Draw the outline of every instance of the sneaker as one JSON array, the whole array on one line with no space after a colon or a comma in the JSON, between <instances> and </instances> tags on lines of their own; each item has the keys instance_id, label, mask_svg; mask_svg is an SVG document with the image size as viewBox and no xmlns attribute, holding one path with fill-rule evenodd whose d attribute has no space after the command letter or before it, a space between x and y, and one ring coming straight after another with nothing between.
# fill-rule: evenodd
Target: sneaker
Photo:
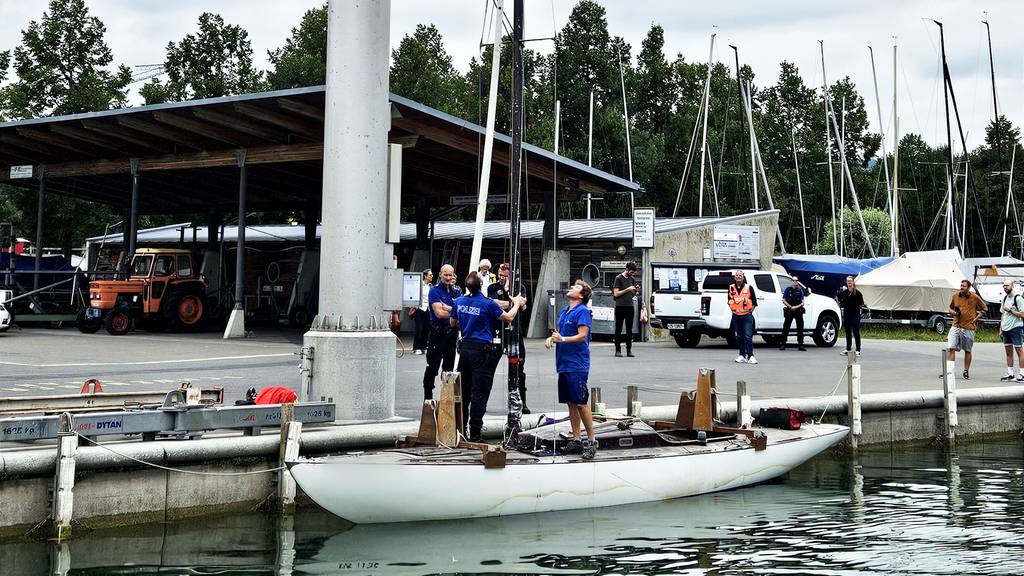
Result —
<instances>
[{"instance_id":1,"label":"sneaker","mask_svg":"<svg viewBox=\"0 0 1024 576\"><path fill-rule=\"evenodd\" d=\"M962 376L964 380L969 380L970 378L968 370L964 370Z\"/></svg>"},{"instance_id":2,"label":"sneaker","mask_svg":"<svg viewBox=\"0 0 1024 576\"><path fill-rule=\"evenodd\" d=\"M482 433L479 431L471 431L467 439L469 442L476 443L483 443Z\"/></svg>"},{"instance_id":3,"label":"sneaker","mask_svg":"<svg viewBox=\"0 0 1024 576\"><path fill-rule=\"evenodd\" d=\"M747 363L747 359L743 356L741 355L736 357L735 362L736 363Z\"/></svg>"},{"instance_id":4,"label":"sneaker","mask_svg":"<svg viewBox=\"0 0 1024 576\"><path fill-rule=\"evenodd\" d=\"M626 356L629 357L635 357L635 356L631 351L627 351Z\"/></svg>"},{"instance_id":5,"label":"sneaker","mask_svg":"<svg viewBox=\"0 0 1024 576\"><path fill-rule=\"evenodd\" d=\"M1011 374L1007 374L1000 378L1000 381L1008 382L1016 380L1015 379L1015 377Z\"/></svg>"},{"instance_id":6,"label":"sneaker","mask_svg":"<svg viewBox=\"0 0 1024 576\"><path fill-rule=\"evenodd\" d=\"M561 450L562 453L567 455L572 454L579 454L583 452L584 447L583 442L579 439L574 438L562 445Z\"/></svg>"},{"instance_id":7,"label":"sneaker","mask_svg":"<svg viewBox=\"0 0 1024 576\"><path fill-rule=\"evenodd\" d=\"M1015 377L1015 381L1019 383L1024 382L1024 374L1020 374L1022 375L1018 375Z\"/></svg>"},{"instance_id":8,"label":"sneaker","mask_svg":"<svg viewBox=\"0 0 1024 576\"><path fill-rule=\"evenodd\" d=\"M848 356L850 352L849 350L844 350L839 353L844 356Z\"/></svg>"},{"instance_id":9,"label":"sneaker","mask_svg":"<svg viewBox=\"0 0 1024 576\"><path fill-rule=\"evenodd\" d=\"M861 357L861 351L856 351L856 357Z\"/></svg>"},{"instance_id":10,"label":"sneaker","mask_svg":"<svg viewBox=\"0 0 1024 576\"><path fill-rule=\"evenodd\" d=\"M758 364L758 362L756 358L752 355L748 358L747 359L747 363L750 364Z\"/></svg>"},{"instance_id":11,"label":"sneaker","mask_svg":"<svg viewBox=\"0 0 1024 576\"><path fill-rule=\"evenodd\" d=\"M621 351L616 351L614 355L616 357L623 357Z\"/></svg>"},{"instance_id":12,"label":"sneaker","mask_svg":"<svg viewBox=\"0 0 1024 576\"><path fill-rule=\"evenodd\" d=\"M587 440L582 442L582 460L592 460L596 455L598 447L598 442L595 438L594 440Z\"/></svg>"},{"instance_id":13,"label":"sneaker","mask_svg":"<svg viewBox=\"0 0 1024 576\"><path fill-rule=\"evenodd\" d=\"M807 348L802 345L801 344L798 348L798 351L807 351Z\"/></svg>"}]
</instances>

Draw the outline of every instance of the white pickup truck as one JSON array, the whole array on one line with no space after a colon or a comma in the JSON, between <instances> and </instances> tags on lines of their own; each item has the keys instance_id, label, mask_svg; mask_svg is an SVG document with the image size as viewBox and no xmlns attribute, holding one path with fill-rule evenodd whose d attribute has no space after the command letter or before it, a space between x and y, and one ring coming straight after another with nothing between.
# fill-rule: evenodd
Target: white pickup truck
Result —
<instances>
[{"instance_id":1,"label":"white pickup truck","mask_svg":"<svg viewBox=\"0 0 1024 576\"><path fill-rule=\"evenodd\" d=\"M757 299L757 306L754 311L754 333L760 335L769 345L780 345L784 319L782 300L784 289L792 284L788 275L765 271L745 271L747 280L754 287ZM733 282L733 271L722 270L708 275L703 281L701 295L701 316L704 321L704 331L710 336L723 336L734 346L735 340L731 327L732 313L728 306L728 288ZM810 335L818 347L833 347L838 340L841 318L839 306L835 300L819 295L808 293L805 299L804 329L806 335ZM795 324L790 330L790 338L796 338Z\"/></svg>"},{"instance_id":2,"label":"white pickup truck","mask_svg":"<svg viewBox=\"0 0 1024 576\"><path fill-rule=\"evenodd\" d=\"M654 262L651 266L651 285L653 289L650 300L650 323L652 327L667 330L680 348L692 348L698 346L707 324L701 314L701 284L706 276L724 271L732 274L735 269L734 265L709 263Z\"/></svg>"},{"instance_id":3,"label":"white pickup truck","mask_svg":"<svg viewBox=\"0 0 1024 576\"><path fill-rule=\"evenodd\" d=\"M5 332L12 326L14 319L13 311L8 308L9 305L5 305L6 302L12 298L12 291L8 290L0 290L0 333Z\"/></svg>"}]
</instances>

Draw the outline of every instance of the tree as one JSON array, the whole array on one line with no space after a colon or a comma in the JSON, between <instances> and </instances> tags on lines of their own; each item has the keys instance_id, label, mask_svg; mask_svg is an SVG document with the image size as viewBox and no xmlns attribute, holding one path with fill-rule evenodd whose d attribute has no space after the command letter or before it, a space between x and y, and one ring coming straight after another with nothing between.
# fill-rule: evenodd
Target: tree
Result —
<instances>
[{"instance_id":1,"label":"tree","mask_svg":"<svg viewBox=\"0 0 1024 576\"><path fill-rule=\"evenodd\" d=\"M188 34L178 43L168 42L164 68L168 76L166 84L155 78L141 88L140 92L147 104L224 96L258 91L264 88L262 73L254 68L252 60L252 48L246 31L237 25L228 25L219 14L204 13L199 17L197 34Z\"/></svg>"},{"instance_id":2,"label":"tree","mask_svg":"<svg viewBox=\"0 0 1024 576\"><path fill-rule=\"evenodd\" d=\"M890 222L889 215L882 210L874 208L861 210L865 224L875 252L879 255L888 254L890 249ZM845 256L856 258L867 258L869 254L863 233L855 211L848 207L843 207L843 232L845 240ZM830 220L826 225L820 240L816 243L812 251L819 254L833 254L833 224ZM835 224L839 224L838 217Z\"/></svg>"},{"instance_id":3,"label":"tree","mask_svg":"<svg viewBox=\"0 0 1024 576\"><path fill-rule=\"evenodd\" d=\"M390 73L390 88L392 92L450 114L458 115L461 110L460 101L466 92L463 80L452 64L451 56L445 50L441 34L433 24L427 25L419 24L413 35L405 35L396 49L392 51L392 63Z\"/></svg>"},{"instance_id":4,"label":"tree","mask_svg":"<svg viewBox=\"0 0 1024 576\"><path fill-rule=\"evenodd\" d=\"M305 13L298 28L293 28L290 36L282 47L268 52L268 57L273 67L267 74L267 79L271 89L284 89L320 85L326 82L326 56L328 11L325 3L322 7L311 9Z\"/></svg>"},{"instance_id":5,"label":"tree","mask_svg":"<svg viewBox=\"0 0 1024 576\"><path fill-rule=\"evenodd\" d=\"M14 49L14 69L19 79L0 91L0 115L12 118L26 118L57 114L71 114L125 106L127 101L127 87L131 79L130 70L122 64L114 72L107 69L113 60L111 51L104 40L105 26L98 18L90 16L83 0L51 0L48 12L44 12L41 21L31 21L26 29L22 31L22 43ZM8 55L0 58L0 66L6 74Z\"/></svg>"}]
</instances>

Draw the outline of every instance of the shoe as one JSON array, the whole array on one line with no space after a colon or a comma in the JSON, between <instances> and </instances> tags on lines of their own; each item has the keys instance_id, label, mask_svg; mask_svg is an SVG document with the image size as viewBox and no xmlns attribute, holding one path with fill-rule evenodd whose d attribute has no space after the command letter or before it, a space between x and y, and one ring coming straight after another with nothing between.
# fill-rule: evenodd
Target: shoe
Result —
<instances>
[{"instance_id":1,"label":"shoe","mask_svg":"<svg viewBox=\"0 0 1024 576\"><path fill-rule=\"evenodd\" d=\"M635 357L635 356L631 351L627 351L626 356L629 357Z\"/></svg>"},{"instance_id":2,"label":"shoe","mask_svg":"<svg viewBox=\"0 0 1024 576\"><path fill-rule=\"evenodd\" d=\"M737 356L737 357L734 361L737 363L747 363L747 359L744 356L740 355L742 356Z\"/></svg>"},{"instance_id":3,"label":"shoe","mask_svg":"<svg viewBox=\"0 0 1024 576\"><path fill-rule=\"evenodd\" d=\"M758 364L758 362L756 358L752 355L748 358L747 359L747 363L750 364Z\"/></svg>"},{"instance_id":4,"label":"shoe","mask_svg":"<svg viewBox=\"0 0 1024 576\"><path fill-rule=\"evenodd\" d=\"M1010 382L1015 380L1015 377L1011 374L1007 374L1000 378L1000 381L1006 382Z\"/></svg>"},{"instance_id":5,"label":"shoe","mask_svg":"<svg viewBox=\"0 0 1024 576\"><path fill-rule=\"evenodd\" d=\"M615 357L623 357L621 351L616 351L615 353Z\"/></svg>"},{"instance_id":6,"label":"shoe","mask_svg":"<svg viewBox=\"0 0 1024 576\"><path fill-rule=\"evenodd\" d=\"M780 352L781 351L785 351L786 350L786 346L784 345L783 345L779 347Z\"/></svg>"},{"instance_id":7,"label":"shoe","mask_svg":"<svg viewBox=\"0 0 1024 576\"><path fill-rule=\"evenodd\" d=\"M970 379L968 370L964 370L962 376L964 380L968 380Z\"/></svg>"},{"instance_id":8,"label":"shoe","mask_svg":"<svg viewBox=\"0 0 1024 576\"><path fill-rule=\"evenodd\" d=\"M561 450L562 453L567 455L572 454L579 454L583 452L584 446L580 439L574 438L562 445Z\"/></svg>"},{"instance_id":9,"label":"shoe","mask_svg":"<svg viewBox=\"0 0 1024 576\"><path fill-rule=\"evenodd\" d=\"M839 353L844 356L848 356L850 352L849 350L844 350Z\"/></svg>"},{"instance_id":10,"label":"shoe","mask_svg":"<svg viewBox=\"0 0 1024 576\"><path fill-rule=\"evenodd\" d=\"M801 345L801 346L798 347L798 351L808 351L806 350L808 349Z\"/></svg>"},{"instance_id":11,"label":"shoe","mask_svg":"<svg viewBox=\"0 0 1024 576\"><path fill-rule=\"evenodd\" d=\"M582 446L582 460L592 460L596 455L598 447L598 442L595 438L594 440L589 440L583 441Z\"/></svg>"},{"instance_id":12,"label":"shoe","mask_svg":"<svg viewBox=\"0 0 1024 576\"><path fill-rule=\"evenodd\" d=\"M856 357L861 357L861 351L856 351Z\"/></svg>"},{"instance_id":13,"label":"shoe","mask_svg":"<svg viewBox=\"0 0 1024 576\"><path fill-rule=\"evenodd\" d=\"M1018 375L1015 377L1015 381L1019 383L1024 382L1024 374L1020 374L1022 375Z\"/></svg>"},{"instance_id":14,"label":"shoe","mask_svg":"<svg viewBox=\"0 0 1024 576\"><path fill-rule=\"evenodd\" d=\"M483 443L483 440L481 431L470 431L470 432L467 438L468 442L479 443Z\"/></svg>"}]
</instances>

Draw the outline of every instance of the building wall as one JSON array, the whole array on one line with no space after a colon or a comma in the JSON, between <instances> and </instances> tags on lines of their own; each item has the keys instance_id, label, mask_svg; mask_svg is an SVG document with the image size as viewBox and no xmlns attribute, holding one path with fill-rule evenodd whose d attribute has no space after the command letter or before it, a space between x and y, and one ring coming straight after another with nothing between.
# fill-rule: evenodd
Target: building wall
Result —
<instances>
[{"instance_id":1,"label":"building wall","mask_svg":"<svg viewBox=\"0 0 1024 576\"><path fill-rule=\"evenodd\" d=\"M701 227L656 234L655 247L649 251L649 261L654 262L704 262L704 249L712 249L713 243L714 223ZM760 231L760 268L770 270L776 239L776 230L778 226L778 212L730 220L722 223L732 225L758 226ZM715 262L728 262L728 260L707 260Z\"/></svg>"}]
</instances>

